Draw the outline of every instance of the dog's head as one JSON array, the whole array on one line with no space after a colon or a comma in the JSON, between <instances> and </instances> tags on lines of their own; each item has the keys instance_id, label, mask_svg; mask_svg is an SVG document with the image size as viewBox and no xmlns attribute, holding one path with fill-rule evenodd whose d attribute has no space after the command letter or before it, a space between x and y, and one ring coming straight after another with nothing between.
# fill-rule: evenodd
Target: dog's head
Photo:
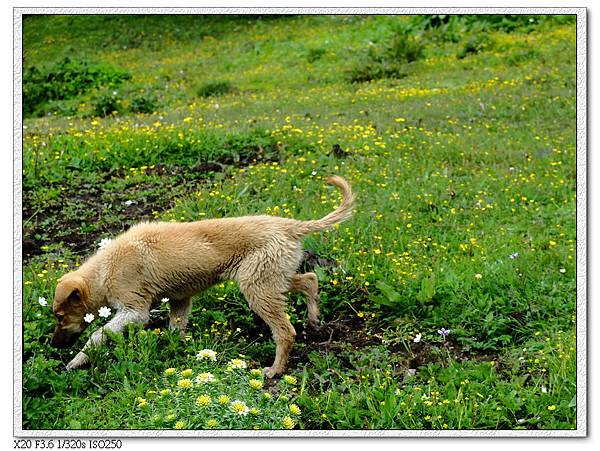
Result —
<instances>
[{"instance_id":1,"label":"dog's head","mask_svg":"<svg viewBox=\"0 0 600 451\"><path fill-rule=\"evenodd\" d=\"M89 299L89 291L87 285L82 277L74 273L70 273L59 279L55 292L53 304L53 310L57 323L51 343L53 347L62 348L66 348L72 346L76 341L88 324L83 320L87 312L87 303Z\"/></svg>"}]
</instances>

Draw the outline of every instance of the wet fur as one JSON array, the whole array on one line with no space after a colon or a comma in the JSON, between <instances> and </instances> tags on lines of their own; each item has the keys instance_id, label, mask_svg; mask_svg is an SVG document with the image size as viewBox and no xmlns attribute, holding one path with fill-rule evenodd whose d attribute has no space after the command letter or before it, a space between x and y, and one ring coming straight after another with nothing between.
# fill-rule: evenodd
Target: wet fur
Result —
<instances>
[{"instance_id":1,"label":"wet fur","mask_svg":"<svg viewBox=\"0 0 600 451\"><path fill-rule=\"evenodd\" d=\"M344 202L335 210L320 220L305 221L269 216L254 216L206 220L187 223L140 223L115 239L85 262L79 269L62 277L57 285L53 309L59 321L53 339L53 345L61 347L71 346L88 324L82 320L86 313L97 315L99 307L108 306L117 311L111 320L102 328L95 331L81 352L67 365L67 369L74 369L88 362L85 349L104 340L104 329L121 332L126 324L147 322L151 304L165 297L170 299L170 327L184 331L191 308L191 297L214 284L224 280L236 280L251 309L263 319L271 329L276 346L276 354L274 364L264 371L270 377L283 373L296 333L285 313L286 292L301 292L306 298L310 325L316 327L319 322L319 301L317 276L312 272L296 274L302 258L301 240L307 234L324 229L349 218L352 213L353 195L347 182L337 175L326 180L341 189Z\"/></svg>"}]
</instances>

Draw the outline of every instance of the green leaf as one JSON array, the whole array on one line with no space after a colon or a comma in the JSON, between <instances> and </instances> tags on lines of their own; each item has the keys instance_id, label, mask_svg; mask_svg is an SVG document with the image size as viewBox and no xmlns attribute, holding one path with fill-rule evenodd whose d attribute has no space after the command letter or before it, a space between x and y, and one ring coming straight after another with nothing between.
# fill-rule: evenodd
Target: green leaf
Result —
<instances>
[{"instance_id":1,"label":"green leaf","mask_svg":"<svg viewBox=\"0 0 600 451\"><path fill-rule=\"evenodd\" d=\"M431 274L430 276L421 280L421 288L420 292L416 296L418 300L422 303L424 303L431 300L435 294L435 275Z\"/></svg>"},{"instance_id":2,"label":"green leaf","mask_svg":"<svg viewBox=\"0 0 600 451\"><path fill-rule=\"evenodd\" d=\"M377 281L376 286L381 292L385 296L379 296L371 297L374 301L384 305L393 306L398 305L401 300L401 295L390 286L382 281Z\"/></svg>"}]
</instances>

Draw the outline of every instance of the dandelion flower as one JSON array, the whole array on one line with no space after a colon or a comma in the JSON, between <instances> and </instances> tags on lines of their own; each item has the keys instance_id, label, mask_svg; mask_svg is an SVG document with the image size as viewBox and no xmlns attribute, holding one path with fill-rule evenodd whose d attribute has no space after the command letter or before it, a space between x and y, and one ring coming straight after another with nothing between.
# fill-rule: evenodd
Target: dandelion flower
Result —
<instances>
[{"instance_id":1,"label":"dandelion flower","mask_svg":"<svg viewBox=\"0 0 600 451\"><path fill-rule=\"evenodd\" d=\"M215 380L215 376L211 373L207 372L203 372L198 375L195 379L196 383L202 384L212 382L216 381Z\"/></svg>"},{"instance_id":2,"label":"dandelion flower","mask_svg":"<svg viewBox=\"0 0 600 451\"><path fill-rule=\"evenodd\" d=\"M231 403L230 407L233 412L238 414L241 415L247 415L249 411L249 409L245 403L239 400L236 400Z\"/></svg>"},{"instance_id":3,"label":"dandelion flower","mask_svg":"<svg viewBox=\"0 0 600 451\"><path fill-rule=\"evenodd\" d=\"M556 405L551 405L546 408L550 411L552 411L556 410Z\"/></svg>"},{"instance_id":4,"label":"dandelion flower","mask_svg":"<svg viewBox=\"0 0 600 451\"><path fill-rule=\"evenodd\" d=\"M210 429L213 429L217 427L218 423L216 419L208 419L206 423L206 427Z\"/></svg>"},{"instance_id":5,"label":"dandelion flower","mask_svg":"<svg viewBox=\"0 0 600 451\"><path fill-rule=\"evenodd\" d=\"M39 297L38 300L39 305L43 307L47 306L48 303L44 297Z\"/></svg>"},{"instance_id":6,"label":"dandelion flower","mask_svg":"<svg viewBox=\"0 0 600 451\"><path fill-rule=\"evenodd\" d=\"M244 360L235 358L229 361L228 366L229 369L244 369L247 367L247 363Z\"/></svg>"},{"instance_id":7,"label":"dandelion flower","mask_svg":"<svg viewBox=\"0 0 600 451\"><path fill-rule=\"evenodd\" d=\"M291 414L297 416L301 414L301 410L298 405L294 404L290 404L289 409Z\"/></svg>"},{"instance_id":8,"label":"dandelion flower","mask_svg":"<svg viewBox=\"0 0 600 451\"><path fill-rule=\"evenodd\" d=\"M183 421L179 421L174 425L175 429L183 429L184 427L184 423Z\"/></svg>"},{"instance_id":9,"label":"dandelion flower","mask_svg":"<svg viewBox=\"0 0 600 451\"><path fill-rule=\"evenodd\" d=\"M203 349L197 353L196 358L199 360L209 360L216 361L216 357L217 353L214 351L210 349Z\"/></svg>"},{"instance_id":10,"label":"dandelion flower","mask_svg":"<svg viewBox=\"0 0 600 451\"><path fill-rule=\"evenodd\" d=\"M188 388L192 386L192 382L191 380L186 378L187 379L182 379L177 382L177 386L181 388Z\"/></svg>"},{"instance_id":11,"label":"dandelion flower","mask_svg":"<svg viewBox=\"0 0 600 451\"><path fill-rule=\"evenodd\" d=\"M111 313L111 309L109 307L103 306L98 311L99 316L103 318L105 318L109 317Z\"/></svg>"},{"instance_id":12,"label":"dandelion flower","mask_svg":"<svg viewBox=\"0 0 600 451\"><path fill-rule=\"evenodd\" d=\"M193 370L191 369L186 369L182 371L180 373L182 377L187 378L191 377L193 374Z\"/></svg>"},{"instance_id":13,"label":"dandelion flower","mask_svg":"<svg viewBox=\"0 0 600 451\"><path fill-rule=\"evenodd\" d=\"M286 429L293 429L295 426L295 422L291 417L287 416L283 418L282 423L283 427Z\"/></svg>"},{"instance_id":14,"label":"dandelion flower","mask_svg":"<svg viewBox=\"0 0 600 451\"><path fill-rule=\"evenodd\" d=\"M218 403L222 405L224 405L228 404L230 400L229 396L223 394L218 397Z\"/></svg>"},{"instance_id":15,"label":"dandelion flower","mask_svg":"<svg viewBox=\"0 0 600 451\"><path fill-rule=\"evenodd\" d=\"M210 405L212 401L212 399L210 396L206 395L201 395L197 397L196 401L197 405L201 407L205 407Z\"/></svg>"},{"instance_id":16,"label":"dandelion flower","mask_svg":"<svg viewBox=\"0 0 600 451\"><path fill-rule=\"evenodd\" d=\"M288 384L293 385L294 385L297 383L297 379L293 376L289 375L285 375L284 377L283 375L283 381Z\"/></svg>"},{"instance_id":17,"label":"dandelion flower","mask_svg":"<svg viewBox=\"0 0 600 451\"><path fill-rule=\"evenodd\" d=\"M95 316L93 314L89 313L85 315L84 318L83 318L86 323L91 323L95 318Z\"/></svg>"},{"instance_id":18,"label":"dandelion flower","mask_svg":"<svg viewBox=\"0 0 600 451\"><path fill-rule=\"evenodd\" d=\"M167 375L173 375L176 371L176 369L174 368L168 368L163 372Z\"/></svg>"},{"instance_id":19,"label":"dandelion flower","mask_svg":"<svg viewBox=\"0 0 600 451\"><path fill-rule=\"evenodd\" d=\"M254 389L259 390L263 387L263 382L257 379L250 379L249 382L250 387Z\"/></svg>"}]
</instances>

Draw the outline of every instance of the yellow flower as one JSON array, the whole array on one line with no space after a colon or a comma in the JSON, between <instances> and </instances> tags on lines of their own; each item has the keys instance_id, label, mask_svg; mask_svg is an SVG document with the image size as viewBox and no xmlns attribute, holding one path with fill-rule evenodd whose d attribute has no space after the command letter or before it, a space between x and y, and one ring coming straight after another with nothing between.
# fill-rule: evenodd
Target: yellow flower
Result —
<instances>
[{"instance_id":1,"label":"yellow flower","mask_svg":"<svg viewBox=\"0 0 600 451\"><path fill-rule=\"evenodd\" d=\"M174 425L175 429L183 429L184 427L184 423L183 421L179 421Z\"/></svg>"},{"instance_id":2,"label":"yellow flower","mask_svg":"<svg viewBox=\"0 0 600 451\"><path fill-rule=\"evenodd\" d=\"M201 395L197 397L196 403L201 407L205 407L211 404L212 400L210 396L206 395Z\"/></svg>"},{"instance_id":3,"label":"yellow flower","mask_svg":"<svg viewBox=\"0 0 600 451\"><path fill-rule=\"evenodd\" d=\"M289 407L290 413L297 416L301 414L301 410L298 405L294 404L291 404Z\"/></svg>"},{"instance_id":4,"label":"yellow flower","mask_svg":"<svg viewBox=\"0 0 600 451\"><path fill-rule=\"evenodd\" d=\"M249 411L249 409L245 403L241 401L237 400L232 402L230 407L233 412L238 414L241 415L246 415Z\"/></svg>"},{"instance_id":5,"label":"yellow flower","mask_svg":"<svg viewBox=\"0 0 600 451\"><path fill-rule=\"evenodd\" d=\"M177 382L177 386L181 388L188 388L192 386L192 381L189 379L182 379Z\"/></svg>"},{"instance_id":6,"label":"yellow flower","mask_svg":"<svg viewBox=\"0 0 600 451\"><path fill-rule=\"evenodd\" d=\"M249 382L250 387L257 390L261 389L263 386L263 382L257 379L250 379Z\"/></svg>"},{"instance_id":7,"label":"yellow flower","mask_svg":"<svg viewBox=\"0 0 600 451\"><path fill-rule=\"evenodd\" d=\"M164 389L159 392L159 394L165 396L163 395L168 395L172 392L171 391L170 389Z\"/></svg>"},{"instance_id":8,"label":"yellow flower","mask_svg":"<svg viewBox=\"0 0 600 451\"><path fill-rule=\"evenodd\" d=\"M167 368L164 373L167 375L173 375L176 371L176 369L174 368Z\"/></svg>"},{"instance_id":9,"label":"yellow flower","mask_svg":"<svg viewBox=\"0 0 600 451\"><path fill-rule=\"evenodd\" d=\"M206 423L207 428L212 429L214 429L218 424L217 420L213 419L208 419Z\"/></svg>"},{"instance_id":10,"label":"yellow flower","mask_svg":"<svg viewBox=\"0 0 600 451\"><path fill-rule=\"evenodd\" d=\"M250 372L251 375L257 377L263 376L262 375L262 371L259 369L252 369Z\"/></svg>"},{"instance_id":11,"label":"yellow flower","mask_svg":"<svg viewBox=\"0 0 600 451\"><path fill-rule=\"evenodd\" d=\"M208 372L203 372L205 373L200 373L195 379L197 383L201 384L215 381L215 379L214 375Z\"/></svg>"},{"instance_id":12,"label":"yellow flower","mask_svg":"<svg viewBox=\"0 0 600 451\"><path fill-rule=\"evenodd\" d=\"M191 369L186 369L182 371L181 372L181 376L185 377L183 378L188 378L193 375L193 370Z\"/></svg>"},{"instance_id":13,"label":"yellow flower","mask_svg":"<svg viewBox=\"0 0 600 451\"><path fill-rule=\"evenodd\" d=\"M219 404L223 405L228 404L230 400L229 396L223 394L218 397L218 400Z\"/></svg>"},{"instance_id":14,"label":"yellow flower","mask_svg":"<svg viewBox=\"0 0 600 451\"><path fill-rule=\"evenodd\" d=\"M285 375L284 377L283 375L283 381L291 385L295 385L297 383L297 379L293 376L289 375Z\"/></svg>"},{"instance_id":15,"label":"yellow flower","mask_svg":"<svg viewBox=\"0 0 600 451\"><path fill-rule=\"evenodd\" d=\"M554 411L556 408L556 406L555 405L551 405L546 408L550 411Z\"/></svg>"},{"instance_id":16,"label":"yellow flower","mask_svg":"<svg viewBox=\"0 0 600 451\"><path fill-rule=\"evenodd\" d=\"M295 426L295 422L291 417L287 416L283 418L282 423L284 428L289 429L293 429Z\"/></svg>"},{"instance_id":17,"label":"yellow flower","mask_svg":"<svg viewBox=\"0 0 600 451\"><path fill-rule=\"evenodd\" d=\"M235 358L237 359L232 359L228 364L228 368L231 369L244 369L247 367L247 363L244 360Z\"/></svg>"},{"instance_id":18,"label":"yellow flower","mask_svg":"<svg viewBox=\"0 0 600 451\"><path fill-rule=\"evenodd\" d=\"M266 400L268 400L272 398L272 395L270 393L266 392L265 391L262 395L262 397Z\"/></svg>"}]
</instances>

